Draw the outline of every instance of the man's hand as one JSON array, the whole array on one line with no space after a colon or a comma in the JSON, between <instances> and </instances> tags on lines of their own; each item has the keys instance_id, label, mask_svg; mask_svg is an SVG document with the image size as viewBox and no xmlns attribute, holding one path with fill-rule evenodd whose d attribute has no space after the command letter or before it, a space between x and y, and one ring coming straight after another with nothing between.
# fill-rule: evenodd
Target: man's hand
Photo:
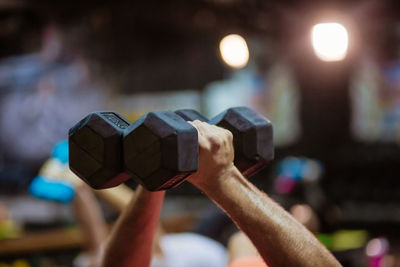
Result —
<instances>
[{"instance_id":1,"label":"man's hand","mask_svg":"<svg viewBox=\"0 0 400 267\"><path fill-rule=\"evenodd\" d=\"M224 177L235 167L233 163L234 158L233 137L232 133L228 130L196 120L190 123L198 130L199 148L199 166L198 171L189 177L187 180L201 189L210 188L216 184L216 180Z\"/></svg>"},{"instance_id":2,"label":"man's hand","mask_svg":"<svg viewBox=\"0 0 400 267\"><path fill-rule=\"evenodd\" d=\"M341 266L324 246L303 226L269 197L248 181L243 176L233 163L234 156L232 134L226 130L203 122L195 121L191 125L197 128L199 137L199 169L187 180L200 189L229 215L235 223L250 239L268 266L300 266L304 267L323 266L336 267Z\"/></svg>"}]
</instances>

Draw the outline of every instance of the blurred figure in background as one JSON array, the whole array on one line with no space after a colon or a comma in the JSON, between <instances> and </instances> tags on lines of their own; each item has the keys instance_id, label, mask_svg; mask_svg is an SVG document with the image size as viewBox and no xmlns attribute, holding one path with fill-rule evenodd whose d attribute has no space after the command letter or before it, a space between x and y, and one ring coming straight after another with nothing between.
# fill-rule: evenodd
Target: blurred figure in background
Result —
<instances>
[{"instance_id":1,"label":"blurred figure in background","mask_svg":"<svg viewBox=\"0 0 400 267\"><path fill-rule=\"evenodd\" d=\"M90 78L88 67L85 61L73 52L67 53L63 46L63 40L59 30L53 25L49 25L43 30L42 49L36 53L5 59L0 64L0 141L1 153L7 163L21 163L35 173L40 165L49 155L56 142L67 137L67 131L77 120L90 111L104 107L105 97L103 88L93 82Z\"/></svg>"},{"instance_id":2,"label":"blurred figure in background","mask_svg":"<svg viewBox=\"0 0 400 267\"><path fill-rule=\"evenodd\" d=\"M45 161L38 174L29 185L29 194L40 199L71 205L72 207L76 222L79 226L83 234L85 251L74 261L74 266L87 266L94 267L98 266L97 259L97 255L101 250L102 243L106 238L108 230L100 205L94 195L93 190L74 175L70 170L68 164L68 142L65 140L58 143L54 147L50 158Z\"/></svg>"},{"instance_id":3,"label":"blurred figure in background","mask_svg":"<svg viewBox=\"0 0 400 267\"><path fill-rule=\"evenodd\" d=\"M42 44L40 51L33 53L5 59L0 62L0 193L11 194L25 191L28 185L46 159L48 159L55 144L59 141L67 138L68 130L73 124L90 111L105 108L105 89L91 79L88 64L76 51L67 50L64 45L63 36L57 26L50 24L43 29ZM99 206L90 188L83 184L68 184L63 180L68 168L68 157L66 144L56 147L51 158L58 160L58 170L52 169L50 177L35 179L30 188L31 195L36 189L36 195L40 198L65 203L71 203L74 209L76 220L83 230L85 236L87 255L93 267L96 254L107 233L106 225ZM5 228L7 220L1 224ZM59 181L51 180L45 178L59 179Z\"/></svg>"}]
</instances>

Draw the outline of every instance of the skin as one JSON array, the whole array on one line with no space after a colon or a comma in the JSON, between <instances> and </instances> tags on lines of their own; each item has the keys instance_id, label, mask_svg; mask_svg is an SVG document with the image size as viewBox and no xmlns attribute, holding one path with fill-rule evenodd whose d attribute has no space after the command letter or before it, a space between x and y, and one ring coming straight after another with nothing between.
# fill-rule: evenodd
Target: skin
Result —
<instances>
[{"instance_id":1,"label":"skin","mask_svg":"<svg viewBox=\"0 0 400 267\"><path fill-rule=\"evenodd\" d=\"M261 256L270 267L279 266L341 266L324 246L302 225L270 198L245 179L233 164L234 154L232 142L232 134L227 130L198 121L193 121L192 125L197 128L199 136L199 167L197 172L188 178L190 182L201 190L227 213L237 225L250 239L257 249ZM139 200L134 199L114 229L107 247L103 266L150 266L152 242L154 235L164 194L160 192L150 193L141 188Z\"/></svg>"},{"instance_id":2,"label":"skin","mask_svg":"<svg viewBox=\"0 0 400 267\"><path fill-rule=\"evenodd\" d=\"M234 155L232 141L232 134L227 130L201 122L196 121L191 124L198 129L200 153L199 160L199 171L189 178L190 182L200 189L229 215L236 224L250 239L262 257L269 266L341 266L327 249L303 226L299 223L288 213L269 197L244 178L233 163Z\"/></svg>"},{"instance_id":3,"label":"skin","mask_svg":"<svg viewBox=\"0 0 400 267\"><path fill-rule=\"evenodd\" d=\"M118 266L122 267L135 266L149 266L150 264L154 245L154 237L156 233L161 208L165 193L164 191L152 192L145 190L142 186L138 186L133 197L127 207L119 218L111 233L107 243L103 259L102 266L107 267Z\"/></svg>"}]
</instances>

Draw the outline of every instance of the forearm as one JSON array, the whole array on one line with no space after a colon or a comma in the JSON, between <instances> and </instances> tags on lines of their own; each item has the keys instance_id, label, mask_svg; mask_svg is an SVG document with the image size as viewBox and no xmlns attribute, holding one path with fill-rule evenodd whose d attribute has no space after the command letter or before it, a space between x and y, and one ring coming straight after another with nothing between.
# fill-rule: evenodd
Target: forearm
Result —
<instances>
[{"instance_id":1,"label":"forearm","mask_svg":"<svg viewBox=\"0 0 400 267\"><path fill-rule=\"evenodd\" d=\"M245 179L236 168L230 168L228 172L225 172L223 178L217 177L208 181L214 181L213 184L203 185L198 186L223 209L228 213L235 222L250 238L268 265L272 267L277 266L341 266L319 241L306 229L270 198Z\"/></svg>"},{"instance_id":2,"label":"forearm","mask_svg":"<svg viewBox=\"0 0 400 267\"><path fill-rule=\"evenodd\" d=\"M127 267L128 266L149 266L151 261L151 256L152 252L154 235L157 228L159 216L165 192L152 192L146 191L143 187L139 186L134 196L126 209L119 219L114 227L108 242L105 253L102 266L104 267L113 266Z\"/></svg>"}]
</instances>

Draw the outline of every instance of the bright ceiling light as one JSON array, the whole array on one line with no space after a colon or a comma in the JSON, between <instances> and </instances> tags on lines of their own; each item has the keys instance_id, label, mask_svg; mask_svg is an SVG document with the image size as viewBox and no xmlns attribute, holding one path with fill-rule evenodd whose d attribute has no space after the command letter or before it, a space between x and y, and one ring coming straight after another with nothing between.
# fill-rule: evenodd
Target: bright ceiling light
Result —
<instances>
[{"instance_id":1,"label":"bright ceiling light","mask_svg":"<svg viewBox=\"0 0 400 267\"><path fill-rule=\"evenodd\" d=\"M219 46L222 59L228 65L234 68L242 68L247 65L249 58L249 52L248 47L245 40L242 36L235 34L230 34L222 39Z\"/></svg>"},{"instance_id":2,"label":"bright ceiling light","mask_svg":"<svg viewBox=\"0 0 400 267\"><path fill-rule=\"evenodd\" d=\"M348 34L346 28L342 25L338 23L321 23L313 26L311 35L312 43L314 50L316 54L321 60L326 61L339 61L344 59L347 53L348 47Z\"/></svg>"}]
</instances>

